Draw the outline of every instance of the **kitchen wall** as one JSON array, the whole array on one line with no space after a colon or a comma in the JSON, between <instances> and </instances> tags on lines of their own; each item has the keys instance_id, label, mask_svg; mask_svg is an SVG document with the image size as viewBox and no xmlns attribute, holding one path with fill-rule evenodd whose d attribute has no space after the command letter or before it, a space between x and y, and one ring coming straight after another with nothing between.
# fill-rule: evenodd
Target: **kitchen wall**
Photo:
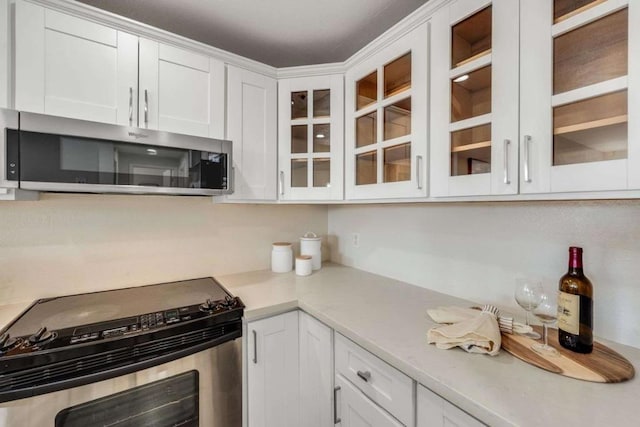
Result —
<instances>
[{"instance_id":1,"label":"kitchen wall","mask_svg":"<svg viewBox=\"0 0 640 427\"><path fill-rule=\"evenodd\" d=\"M270 268L271 243L275 241L297 241L308 230L327 235L327 206L213 204L210 197L189 197L43 194L38 202L0 202L0 305L32 300L36 298L81 292Z\"/></svg>"},{"instance_id":2,"label":"kitchen wall","mask_svg":"<svg viewBox=\"0 0 640 427\"><path fill-rule=\"evenodd\" d=\"M469 299L481 303L497 303L524 317L524 311L518 308L513 298L516 276L539 276L549 290L556 291L559 277L567 271L568 246L577 245L584 248L585 272L594 284L594 326L596 335L640 348L640 200L627 201L450 203L333 206L329 207L329 233L332 246L331 256L333 261L438 291ZM359 233L358 247L353 246L353 233Z\"/></svg>"}]
</instances>

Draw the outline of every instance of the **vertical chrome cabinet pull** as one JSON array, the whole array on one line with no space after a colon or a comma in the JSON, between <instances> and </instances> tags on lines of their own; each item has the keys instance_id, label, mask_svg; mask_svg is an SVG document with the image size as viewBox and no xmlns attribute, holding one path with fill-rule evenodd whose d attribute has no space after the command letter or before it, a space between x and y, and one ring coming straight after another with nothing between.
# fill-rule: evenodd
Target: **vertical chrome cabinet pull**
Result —
<instances>
[{"instance_id":1,"label":"vertical chrome cabinet pull","mask_svg":"<svg viewBox=\"0 0 640 427\"><path fill-rule=\"evenodd\" d=\"M532 182L530 171L530 145L532 141L532 137L529 135L525 135L524 138L524 181L528 183Z\"/></svg>"},{"instance_id":2,"label":"vertical chrome cabinet pull","mask_svg":"<svg viewBox=\"0 0 640 427\"><path fill-rule=\"evenodd\" d=\"M145 127L148 128L148 90L145 89L144 94L144 103L145 101L144 108L144 119Z\"/></svg>"},{"instance_id":3,"label":"vertical chrome cabinet pull","mask_svg":"<svg viewBox=\"0 0 640 427\"><path fill-rule=\"evenodd\" d=\"M511 142L509 139L505 139L504 142L504 181L503 179L504 184L508 185L510 184L509 169L509 147Z\"/></svg>"},{"instance_id":4,"label":"vertical chrome cabinet pull","mask_svg":"<svg viewBox=\"0 0 640 427\"><path fill-rule=\"evenodd\" d=\"M285 193L285 179L284 171L280 171L280 194L283 196Z\"/></svg>"},{"instance_id":5,"label":"vertical chrome cabinet pull","mask_svg":"<svg viewBox=\"0 0 640 427\"><path fill-rule=\"evenodd\" d=\"M423 156L420 155L416 156L416 172L417 188L421 190L422 188L421 175L422 157Z\"/></svg>"},{"instance_id":6,"label":"vertical chrome cabinet pull","mask_svg":"<svg viewBox=\"0 0 640 427\"><path fill-rule=\"evenodd\" d=\"M334 424L337 424L341 422L341 420L337 415L337 405L338 403L337 394L341 389L341 387L340 386L336 386L335 388L334 386Z\"/></svg>"},{"instance_id":7,"label":"vertical chrome cabinet pull","mask_svg":"<svg viewBox=\"0 0 640 427\"><path fill-rule=\"evenodd\" d=\"M357 371L357 376L359 377L366 382L368 382L371 378L371 373L368 371L363 372L361 371Z\"/></svg>"},{"instance_id":8,"label":"vertical chrome cabinet pull","mask_svg":"<svg viewBox=\"0 0 640 427\"><path fill-rule=\"evenodd\" d=\"M253 360L252 360L254 364L257 364L257 334L255 330L252 330L253 340Z\"/></svg>"},{"instance_id":9,"label":"vertical chrome cabinet pull","mask_svg":"<svg viewBox=\"0 0 640 427\"><path fill-rule=\"evenodd\" d=\"M132 126L133 122L133 87L129 87L129 125Z\"/></svg>"}]
</instances>

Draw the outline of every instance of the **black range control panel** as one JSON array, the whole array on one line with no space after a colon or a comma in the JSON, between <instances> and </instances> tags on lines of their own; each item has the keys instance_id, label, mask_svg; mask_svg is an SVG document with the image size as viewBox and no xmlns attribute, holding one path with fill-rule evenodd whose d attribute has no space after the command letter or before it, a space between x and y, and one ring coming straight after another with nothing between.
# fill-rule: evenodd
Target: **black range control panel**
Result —
<instances>
[{"instance_id":1,"label":"black range control panel","mask_svg":"<svg viewBox=\"0 0 640 427\"><path fill-rule=\"evenodd\" d=\"M79 327L74 329L69 339L69 344L75 344L96 341L126 335L133 334L172 325L176 323L213 315L236 308L237 304L234 298L222 301L208 302L203 304L177 308L126 318Z\"/></svg>"},{"instance_id":2,"label":"black range control panel","mask_svg":"<svg viewBox=\"0 0 640 427\"><path fill-rule=\"evenodd\" d=\"M191 312L196 311L197 313L198 306L192 306L145 314L138 316L121 319L80 327L75 329L69 341L70 344L80 343L102 339L106 339L139 332L160 327L193 318ZM183 313L182 320L180 314Z\"/></svg>"}]
</instances>

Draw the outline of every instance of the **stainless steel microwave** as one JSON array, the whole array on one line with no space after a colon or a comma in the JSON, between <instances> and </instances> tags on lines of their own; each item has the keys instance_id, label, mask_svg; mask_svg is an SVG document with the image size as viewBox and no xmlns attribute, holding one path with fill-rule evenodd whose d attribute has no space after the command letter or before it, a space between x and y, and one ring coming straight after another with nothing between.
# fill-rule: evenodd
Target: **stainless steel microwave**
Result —
<instances>
[{"instance_id":1,"label":"stainless steel microwave","mask_svg":"<svg viewBox=\"0 0 640 427\"><path fill-rule=\"evenodd\" d=\"M4 155L0 181L6 187L27 190L66 192L197 195L214 195L229 194L233 192L231 179L232 151L231 141L184 135L24 112L18 113L4 110L2 114L4 136L0 140ZM19 113L19 125L14 118Z\"/></svg>"}]
</instances>

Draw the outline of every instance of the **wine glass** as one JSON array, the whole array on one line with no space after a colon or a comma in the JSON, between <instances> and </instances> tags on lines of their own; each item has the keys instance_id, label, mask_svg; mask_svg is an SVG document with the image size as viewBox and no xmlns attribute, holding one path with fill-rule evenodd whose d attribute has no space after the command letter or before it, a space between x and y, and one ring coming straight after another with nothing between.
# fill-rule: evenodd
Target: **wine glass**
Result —
<instances>
[{"instance_id":1,"label":"wine glass","mask_svg":"<svg viewBox=\"0 0 640 427\"><path fill-rule=\"evenodd\" d=\"M559 355L558 351L553 347L548 344L548 325L553 324L557 319L557 302L548 294L544 292L541 296L541 302L534 308L533 313L543 324L543 330L544 344L536 343L531 345L532 349L542 355L555 356Z\"/></svg>"},{"instance_id":2,"label":"wine glass","mask_svg":"<svg viewBox=\"0 0 640 427\"><path fill-rule=\"evenodd\" d=\"M520 278L516 280L515 301L526 311L526 325L529 326L529 312L533 311L541 302L541 297L544 292L541 283L538 281L529 279ZM531 338L536 339L541 338L540 334L534 331L533 331L526 334L525 335Z\"/></svg>"}]
</instances>

